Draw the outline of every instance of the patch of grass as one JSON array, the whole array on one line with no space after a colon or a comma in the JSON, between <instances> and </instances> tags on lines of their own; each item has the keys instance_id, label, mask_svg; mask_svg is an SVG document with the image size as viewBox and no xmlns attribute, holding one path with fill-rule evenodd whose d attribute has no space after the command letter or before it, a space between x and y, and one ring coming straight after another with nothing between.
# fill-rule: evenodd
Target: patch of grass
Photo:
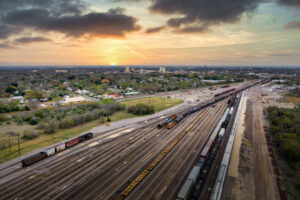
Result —
<instances>
[{"instance_id":1,"label":"patch of grass","mask_svg":"<svg viewBox=\"0 0 300 200\"><path fill-rule=\"evenodd\" d=\"M111 121L115 121L131 118L139 117L142 115L136 115L129 113L128 113L125 111L122 111L114 113L112 116L110 116Z\"/></svg>"},{"instance_id":2,"label":"patch of grass","mask_svg":"<svg viewBox=\"0 0 300 200\"><path fill-rule=\"evenodd\" d=\"M296 97L292 96L284 95L282 99L281 100L282 102L291 103L296 104L294 105L300 106L300 97Z\"/></svg>"},{"instance_id":3,"label":"patch of grass","mask_svg":"<svg viewBox=\"0 0 300 200\"><path fill-rule=\"evenodd\" d=\"M135 104L142 103L148 105L149 103L154 106L155 112L158 112L169 108L179 104L183 102L183 101L178 99L174 99L159 97L150 97L150 101L146 96L146 98L142 98L127 100L121 101L120 103L127 106L137 105Z\"/></svg>"}]
</instances>

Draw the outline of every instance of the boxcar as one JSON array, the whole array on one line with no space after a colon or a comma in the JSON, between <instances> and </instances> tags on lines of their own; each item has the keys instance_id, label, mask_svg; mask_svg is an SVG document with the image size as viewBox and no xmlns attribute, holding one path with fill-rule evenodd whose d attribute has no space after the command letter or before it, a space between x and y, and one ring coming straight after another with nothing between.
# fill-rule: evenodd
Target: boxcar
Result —
<instances>
[{"instance_id":1,"label":"boxcar","mask_svg":"<svg viewBox=\"0 0 300 200\"><path fill-rule=\"evenodd\" d=\"M44 152L48 155L46 156L50 156L54 154L55 154L55 147L51 147L44 150Z\"/></svg>"},{"instance_id":2,"label":"boxcar","mask_svg":"<svg viewBox=\"0 0 300 200\"><path fill-rule=\"evenodd\" d=\"M63 151L66 147L65 148L65 143L60 143L62 144L57 144L59 145L55 146L55 151L58 152Z\"/></svg>"},{"instance_id":3,"label":"boxcar","mask_svg":"<svg viewBox=\"0 0 300 200\"><path fill-rule=\"evenodd\" d=\"M189 197L192 187L193 184L191 180L186 180L186 181L179 192L178 196L177 196L176 200L187 200Z\"/></svg>"},{"instance_id":4,"label":"boxcar","mask_svg":"<svg viewBox=\"0 0 300 200\"><path fill-rule=\"evenodd\" d=\"M75 139L69 141L65 143L66 148L68 148L75 145L79 143L80 139L79 138L75 138Z\"/></svg>"},{"instance_id":5,"label":"boxcar","mask_svg":"<svg viewBox=\"0 0 300 200\"><path fill-rule=\"evenodd\" d=\"M47 157L47 154L45 152L41 152L36 154L35 154L29 157L22 160L21 163L22 161L22 166L25 167L26 167L39 161Z\"/></svg>"}]
</instances>

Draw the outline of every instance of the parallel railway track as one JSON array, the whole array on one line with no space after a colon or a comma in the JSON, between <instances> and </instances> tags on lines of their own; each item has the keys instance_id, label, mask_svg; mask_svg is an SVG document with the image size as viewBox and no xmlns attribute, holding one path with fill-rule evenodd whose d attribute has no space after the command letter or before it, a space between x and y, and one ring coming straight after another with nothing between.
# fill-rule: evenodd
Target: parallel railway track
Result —
<instances>
[{"instance_id":1,"label":"parallel railway track","mask_svg":"<svg viewBox=\"0 0 300 200\"><path fill-rule=\"evenodd\" d=\"M173 140L189 126L189 121L194 121L199 115L199 111L187 117L178 125L169 130L165 128L158 130L155 126L160 117L152 118L153 122L138 129L127 133L107 143L100 143L90 148L84 150L75 155L69 156L66 158L60 158L56 155L58 159L54 161L55 157L49 158L53 162L47 162L32 169L28 168L26 173L12 181L1 185L0 199L63 199L114 199L127 186L123 183L128 183L132 180L162 152L167 147L171 144ZM197 154L194 146L200 145L205 138L194 133L197 139L184 138L180 145L177 149L182 150L171 151L173 158L168 157L164 162L165 166L160 174L166 174L159 185L159 176L151 177L153 179L152 183L156 192L161 185L170 185L168 182L174 179L175 174L182 173L176 169L182 169L183 164L180 164L180 159L176 160L177 155L182 157L184 154L179 152L191 152L183 161L191 160ZM207 121L200 120L197 124L200 128L196 127L194 131L202 131L207 132L214 123L213 118L218 116L216 109L221 107L216 106L216 108L208 108L213 110L213 112L204 116ZM146 187L145 192L138 194L132 194L142 198L146 197L150 187ZM165 195L152 192L158 197L165 197ZM174 162L176 163L176 168L171 168ZM164 191L171 191L169 186ZM169 172L165 171L169 168L173 170ZM92 140L88 145L97 141ZM180 112L185 112L185 108Z\"/></svg>"}]
</instances>

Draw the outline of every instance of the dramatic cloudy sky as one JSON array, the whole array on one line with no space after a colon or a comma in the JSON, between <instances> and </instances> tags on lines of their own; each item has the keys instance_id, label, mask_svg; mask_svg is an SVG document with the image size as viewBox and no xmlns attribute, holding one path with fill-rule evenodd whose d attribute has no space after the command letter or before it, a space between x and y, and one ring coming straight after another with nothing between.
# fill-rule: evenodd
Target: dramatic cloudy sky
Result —
<instances>
[{"instance_id":1,"label":"dramatic cloudy sky","mask_svg":"<svg viewBox=\"0 0 300 200\"><path fill-rule=\"evenodd\" d=\"M141 65L236 65L240 66L249 65L300 65L300 0L0 0L0 65Z\"/></svg>"}]
</instances>

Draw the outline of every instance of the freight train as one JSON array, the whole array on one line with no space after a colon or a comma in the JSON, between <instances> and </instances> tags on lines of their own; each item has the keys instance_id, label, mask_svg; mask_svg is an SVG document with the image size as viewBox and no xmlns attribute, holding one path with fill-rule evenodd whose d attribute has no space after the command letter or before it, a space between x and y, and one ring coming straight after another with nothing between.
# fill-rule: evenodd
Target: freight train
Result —
<instances>
[{"instance_id":1,"label":"freight train","mask_svg":"<svg viewBox=\"0 0 300 200\"><path fill-rule=\"evenodd\" d=\"M26 167L44 159L45 158L55 154L62 151L67 148L69 148L81 142L83 142L92 138L93 137L93 133L89 132L89 133L84 134L68 141L64 143L61 143L51 147L47 148L43 151L26 158L21 161L23 167Z\"/></svg>"},{"instance_id":2,"label":"freight train","mask_svg":"<svg viewBox=\"0 0 300 200\"><path fill-rule=\"evenodd\" d=\"M214 159L218 149L221 143L225 130L224 128L221 128L221 126L226 119L231 109L227 108L221 118L216 127L210 136L204 147L201 152L200 156L201 156L199 160L195 166L194 166L185 182L179 192L177 196L177 200L186 200L190 198L190 196L195 196L197 197L200 193L206 177L208 173L212 163Z\"/></svg>"},{"instance_id":3,"label":"freight train","mask_svg":"<svg viewBox=\"0 0 300 200\"><path fill-rule=\"evenodd\" d=\"M203 109L222 100L231 96L234 97L229 100L228 100L230 104L235 105L236 101L236 95L242 91L247 89L258 84L262 83L262 81L259 81L248 85L244 87L239 89L235 89L235 88L227 90L218 94L216 94L214 99L202 105L195 107L190 110L179 116L178 116L175 114L159 123L158 123L157 127L160 128L167 126L168 129L172 128L174 126L184 119L187 116L193 113Z\"/></svg>"},{"instance_id":4,"label":"freight train","mask_svg":"<svg viewBox=\"0 0 300 200\"><path fill-rule=\"evenodd\" d=\"M158 128L161 128L172 122L176 117L177 119L177 114L175 114L171 116L157 125Z\"/></svg>"},{"instance_id":5,"label":"freight train","mask_svg":"<svg viewBox=\"0 0 300 200\"><path fill-rule=\"evenodd\" d=\"M222 93L215 95L214 103L224 99L228 97L233 96L228 101L229 108L227 108L223 115L221 119L212 133L209 139L206 143L205 146L201 152L201 157L197 163L192 169L189 175L180 190L177 196L176 200L185 200L189 199L194 200L198 199L203 187L208 173L215 157L218 149L220 146L226 130L233 113L233 111L239 98L235 95L249 88L258 84L265 84L270 82L270 80L260 80L262 81L255 82L237 90L228 90Z\"/></svg>"},{"instance_id":6,"label":"freight train","mask_svg":"<svg viewBox=\"0 0 300 200\"><path fill-rule=\"evenodd\" d=\"M233 88L228 90L227 90L214 95L214 97L217 97L227 93L231 92L235 90L235 88Z\"/></svg>"}]
</instances>

